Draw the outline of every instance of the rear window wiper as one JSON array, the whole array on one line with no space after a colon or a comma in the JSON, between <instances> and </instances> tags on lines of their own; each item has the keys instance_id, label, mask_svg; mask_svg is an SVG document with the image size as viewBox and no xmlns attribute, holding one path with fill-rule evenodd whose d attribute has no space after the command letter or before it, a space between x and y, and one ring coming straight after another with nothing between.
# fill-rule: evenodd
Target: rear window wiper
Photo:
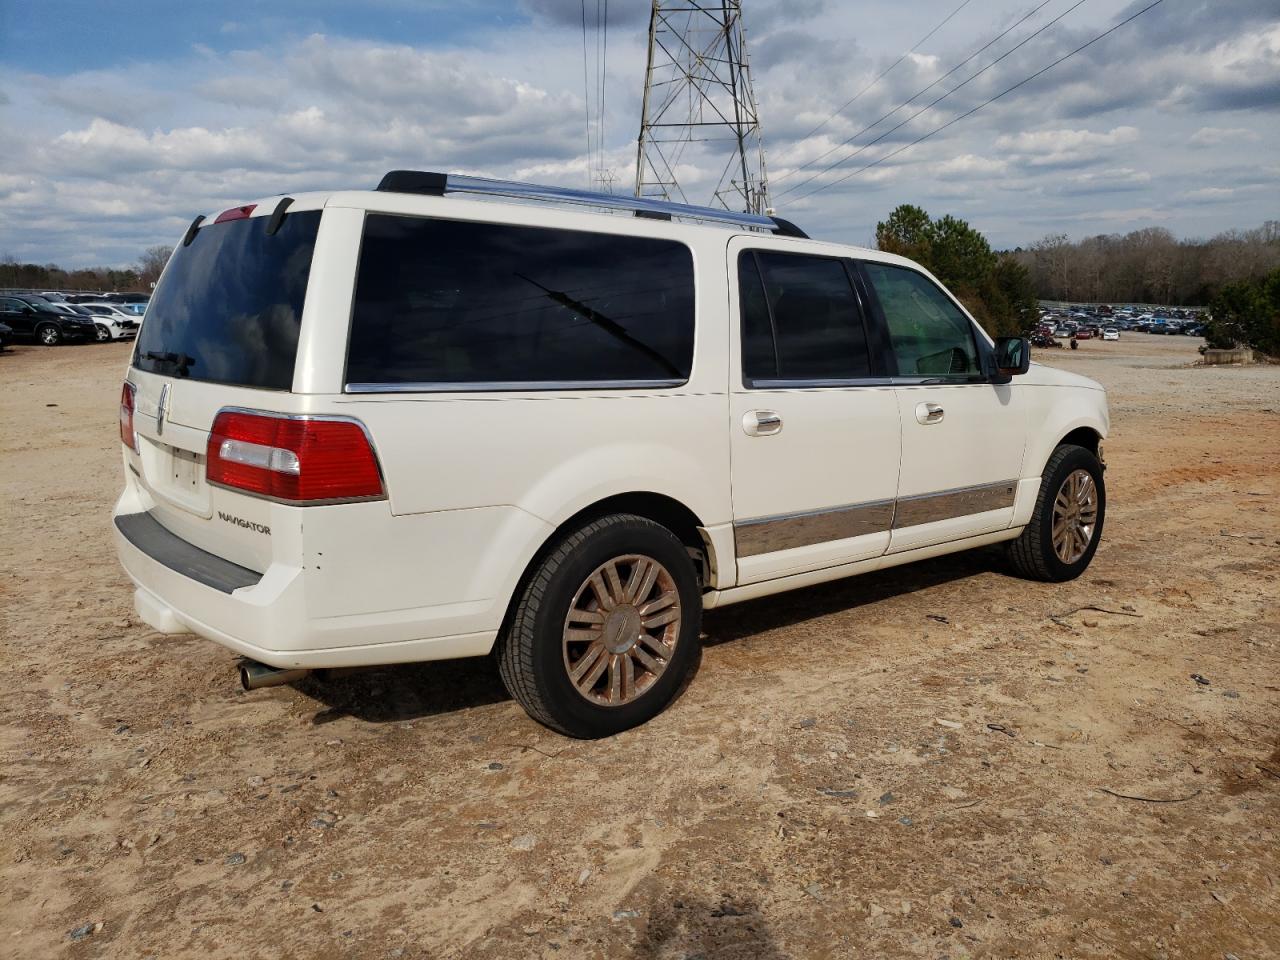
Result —
<instances>
[{"instance_id":1,"label":"rear window wiper","mask_svg":"<svg viewBox=\"0 0 1280 960\"><path fill-rule=\"evenodd\" d=\"M682 379L686 376L671 360L659 351L628 333L622 325L595 310L564 292L554 290L529 277L517 272L514 275L543 291L547 298L566 307L599 327L614 338L651 358L671 374L673 378Z\"/></svg>"},{"instance_id":2,"label":"rear window wiper","mask_svg":"<svg viewBox=\"0 0 1280 960\"><path fill-rule=\"evenodd\" d=\"M189 367L196 363L196 359L183 353L147 351L141 354L142 358L160 363L171 363L175 365L175 372L178 377L185 377L189 375Z\"/></svg>"}]
</instances>

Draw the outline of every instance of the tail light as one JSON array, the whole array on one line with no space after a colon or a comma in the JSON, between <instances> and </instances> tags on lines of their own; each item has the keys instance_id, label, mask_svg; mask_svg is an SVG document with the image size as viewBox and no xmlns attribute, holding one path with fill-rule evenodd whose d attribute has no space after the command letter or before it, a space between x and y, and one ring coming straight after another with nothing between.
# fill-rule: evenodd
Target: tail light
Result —
<instances>
[{"instance_id":1,"label":"tail light","mask_svg":"<svg viewBox=\"0 0 1280 960\"><path fill-rule=\"evenodd\" d=\"M136 435L134 428L135 388L133 384L126 380L123 384L119 410L119 425L121 441L130 449L137 453L138 451Z\"/></svg>"},{"instance_id":2,"label":"tail light","mask_svg":"<svg viewBox=\"0 0 1280 960\"><path fill-rule=\"evenodd\" d=\"M220 213L214 221L215 224L230 221L249 218L256 208L256 204L249 204L231 208Z\"/></svg>"},{"instance_id":3,"label":"tail light","mask_svg":"<svg viewBox=\"0 0 1280 960\"><path fill-rule=\"evenodd\" d=\"M373 446L362 424L350 418L303 418L230 410L218 413L207 443L206 477L209 483L285 502L304 504L343 502L386 498L385 489Z\"/></svg>"}]
</instances>

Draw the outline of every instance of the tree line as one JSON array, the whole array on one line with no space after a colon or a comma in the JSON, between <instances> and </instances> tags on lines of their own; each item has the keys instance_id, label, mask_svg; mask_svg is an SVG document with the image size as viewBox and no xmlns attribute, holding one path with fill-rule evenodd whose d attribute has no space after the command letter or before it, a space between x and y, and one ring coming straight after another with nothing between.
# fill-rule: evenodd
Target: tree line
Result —
<instances>
[{"instance_id":1,"label":"tree line","mask_svg":"<svg viewBox=\"0 0 1280 960\"><path fill-rule=\"evenodd\" d=\"M171 246L159 245L148 248L132 266L118 268L100 267L69 269L53 264L20 263L12 255L0 258L0 288L13 288L33 290L78 290L112 292L150 292L172 252Z\"/></svg>"},{"instance_id":2,"label":"tree line","mask_svg":"<svg viewBox=\"0 0 1280 960\"><path fill-rule=\"evenodd\" d=\"M1173 306L1207 306L1227 285L1260 279L1280 266L1280 221L1272 220L1255 229L1225 231L1208 240L1178 240L1168 229L1152 227L1123 234L1099 235L1073 242L1062 234L1049 235L1025 249L1011 251L1016 260L1029 270L1039 297L1050 300L1114 303L1152 303Z\"/></svg>"},{"instance_id":3,"label":"tree line","mask_svg":"<svg viewBox=\"0 0 1280 960\"><path fill-rule=\"evenodd\" d=\"M1208 306L1210 316L1206 336L1212 346L1247 345L1280 357L1280 221L1268 221L1254 230L1230 230L1207 240L1178 240L1164 228L1148 228L1121 235L1100 235L1073 242L1064 235L1050 235L1026 249L994 252L983 235L962 220L948 215L935 220L922 208L904 203L876 227L877 248L911 258L931 271L953 292L993 337L1026 333L1037 319L1039 299L1093 303L1153 303L1171 306Z\"/></svg>"}]
</instances>

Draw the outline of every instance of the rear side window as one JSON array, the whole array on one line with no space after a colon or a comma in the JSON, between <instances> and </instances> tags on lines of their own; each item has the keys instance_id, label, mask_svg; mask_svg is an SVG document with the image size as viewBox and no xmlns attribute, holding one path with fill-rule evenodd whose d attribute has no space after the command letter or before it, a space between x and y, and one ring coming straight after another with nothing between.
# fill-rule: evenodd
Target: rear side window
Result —
<instances>
[{"instance_id":1,"label":"rear side window","mask_svg":"<svg viewBox=\"0 0 1280 960\"><path fill-rule=\"evenodd\" d=\"M742 349L744 377L748 385L760 381L811 381L860 379L870 376L870 360L863 318L845 264L837 259L762 251L743 251L739 257L740 308L742 312Z\"/></svg>"},{"instance_id":2,"label":"rear side window","mask_svg":"<svg viewBox=\"0 0 1280 960\"><path fill-rule=\"evenodd\" d=\"M881 305L900 376L952 377L965 380L981 373L981 368L972 326L969 320L941 289L924 275L909 269L867 261L863 267Z\"/></svg>"},{"instance_id":3,"label":"rear side window","mask_svg":"<svg viewBox=\"0 0 1280 960\"><path fill-rule=\"evenodd\" d=\"M630 384L665 386L686 382L691 371L694 330L694 287L692 253L674 241L543 228L369 214L360 257L347 363L348 386L357 389L399 384L424 389L476 386L500 388Z\"/></svg>"},{"instance_id":4,"label":"rear side window","mask_svg":"<svg viewBox=\"0 0 1280 960\"><path fill-rule=\"evenodd\" d=\"M291 388L304 299L321 211L310 211L287 214L275 236L266 235L269 216L216 223L200 229L188 247L179 245L157 286L135 346L134 367L157 374L264 389L287 390Z\"/></svg>"}]
</instances>

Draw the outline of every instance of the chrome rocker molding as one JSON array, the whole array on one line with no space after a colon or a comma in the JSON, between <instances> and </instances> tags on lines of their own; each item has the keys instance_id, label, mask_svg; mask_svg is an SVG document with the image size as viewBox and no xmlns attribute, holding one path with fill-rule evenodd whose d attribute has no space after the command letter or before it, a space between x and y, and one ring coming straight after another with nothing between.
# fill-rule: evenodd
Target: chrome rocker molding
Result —
<instances>
[{"instance_id":1,"label":"chrome rocker molding","mask_svg":"<svg viewBox=\"0 0 1280 960\"><path fill-rule=\"evenodd\" d=\"M739 557L748 557L830 541L857 537L891 529L894 513L894 500L876 502L742 521L734 524L736 552Z\"/></svg>"},{"instance_id":2,"label":"chrome rocker molding","mask_svg":"<svg viewBox=\"0 0 1280 960\"><path fill-rule=\"evenodd\" d=\"M1017 481L1010 480L888 500L741 521L734 524L735 547L738 557L747 557L826 542L851 538L1012 507L1015 501Z\"/></svg>"},{"instance_id":3,"label":"chrome rocker molding","mask_svg":"<svg viewBox=\"0 0 1280 960\"><path fill-rule=\"evenodd\" d=\"M893 524L894 529L912 526L1010 507L1014 505L1017 486L1016 479L902 498L898 499Z\"/></svg>"}]
</instances>

